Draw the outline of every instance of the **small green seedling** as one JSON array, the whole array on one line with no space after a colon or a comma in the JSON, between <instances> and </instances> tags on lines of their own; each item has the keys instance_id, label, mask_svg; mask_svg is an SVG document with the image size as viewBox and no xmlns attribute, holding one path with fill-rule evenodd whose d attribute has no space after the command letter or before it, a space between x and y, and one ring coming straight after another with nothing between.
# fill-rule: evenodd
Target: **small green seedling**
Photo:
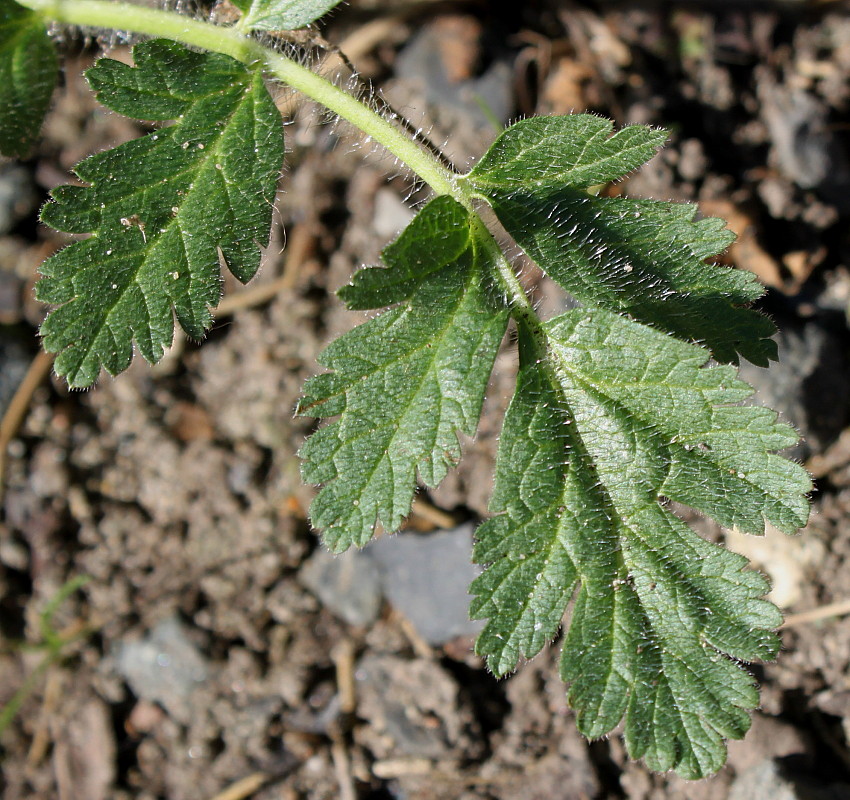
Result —
<instances>
[{"instance_id":1,"label":"small green seedling","mask_svg":"<svg viewBox=\"0 0 850 800\"><path fill-rule=\"evenodd\" d=\"M629 755L693 780L711 774L725 763L725 739L745 736L758 687L740 663L776 657L780 612L763 598L769 586L740 556L704 540L669 510L669 500L685 504L739 530L762 535L766 520L790 534L807 522L810 481L803 468L774 454L798 439L770 410L740 405L753 391L735 376L739 357L765 367L776 354L771 321L750 307L763 291L751 274L709 263L733 239L720 219L697 219L694 205L595 196L587 190L640 168L666 140L665 132L634 124L614 133L610 121L585 114L524 120L507 128L469 173L455 174L396 122L296 62L267 47L252 33L308 24L336 4L325 0L238 0L243 17L229 27L140 6L100 0L0 0L0 148L9 155L27 154L49 102L57 65L44 25L52 21L152 36L133 50L134 67L103 58L86 75L101 104L136 119L174 123L82 162L75 170L83 185L57 188L43 211L43 221L59 230L88 235L44 262L37 297L54 307L40 330L46 350L56 353L55 369L74 387L89 387L103 368L113 375L128 367L135 349L154 363L172 343L174 318L191 337L202 338L220 294L219 258L241 282L252 278L270 233L272 206L284 152L281 119L265 85L274 80L299 90L380 143L435 194L383 254L383 266L360 270L339 294L350 309L388 309L336 340L319 359L327 371L307 381L298 413L332 420L311 436L301 450L304 480L323 485L311 508L312 521L335 553L368 543L378 525L395 532L407 514L418 482L435 487L461 456L457 433L474 434L493 360L510 324L518 340L519 374L500 440L491 518L479 528L473 558L486 568L472 586L472 616L488 620L475 646L496 675L506 675L556 637L571 604L560 667L580 731L593 739L621 725ZM478 211L487 205L523 252L582 305L555 318L542 321Z\"/></svg>"},{"instance_id":2,"label":"small green seedling","mask_svg":"<svg viewBox=\"0 0 850 800\"><path fill-rule=\"evenodd\" d=\"M72 595L90 581L89 576L81 575L70 579L58 589L56 593L48 602L39 616L39 632L42 640L34 644L20 644L20 649L43 652L42 659L27 677L22 685L5 705L0 708L0 737L5 732L49 668L63 660L70 646L90 634L91 630L84 626L74 626L70 631L58 631L54 625L54 618L60 606Z\"/></svg>"}]
</instances>

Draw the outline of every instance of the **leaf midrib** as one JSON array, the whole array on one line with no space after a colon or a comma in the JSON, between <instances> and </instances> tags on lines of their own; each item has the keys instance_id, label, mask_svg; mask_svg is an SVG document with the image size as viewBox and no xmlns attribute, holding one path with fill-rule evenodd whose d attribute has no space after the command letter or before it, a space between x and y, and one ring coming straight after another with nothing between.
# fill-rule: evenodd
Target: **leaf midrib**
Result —
<instances>
[{"instance_id":1,"label":"leaf midrib","mask_svg":"<svg viewBox=\"0 0 850 800\"><path fill-rule=\"evenodd\" d=\"M128 252L125 257L141 256L138 266L127 279L123 287L117 289L111 303L105 304L101 324L95 326L95 331L90 340L91 344L83 349L78 368L68 379L72 385L76 383L76 378L84 368L85 363L96 349L102 331L106 327L113 331L112 317L128 291L135 285L139 290L144 300L146 317L150 329L151 316L148 296L138 281L138 277L148 262L153 251L160 245L162 238L176 224L179 228L181 244L183 240L184 228L181 222L181 213L188 199L195 190L194 186L183 195L178 212L147 242L142 238L142 247ZM221 126L214 137L212 146L206 146L202 154L193 164L197 169L186 168L175 174L175 178L192 172L198 173L206 167L210 160L221 155L220 150L221 141L233 118L250 95L251 84L247 84L243 94L227 117L228 123ZM152 187L146 186L119 198L120 203L138 194L146 192ZM129 235L141 236L141 232L127 231ZM91 237L103 239L96 230ZM209 98L214 93L203 95ZM172 127L177 128L181 123L177 123Z\"/></svg>"},{"instance_id":2,"label":"leaf midrib","mask_svg":"<svg viewBox=\"0 0 850 800\"><path fill-rule=\"evenodd\" d=\"M620 132L606 131L598 131L587 138L573 166L568 171L547 177L546 182L533 180L523 181L515 181L517 185L534 189L539 189L545 187L551 182L552 186L558 185L567 186L581 191L587 188L581 184L570 180L570 176L579 171L594 168L600 164L624 153L630 151L640 149L640 146L627 147L616 153L585 163L580 162L591 144L596 144L599 136L604 134L604 140L612 139ZM473 169L467 177L474 188L484 188L491 187L504 188L506 184L504 179L499 180L492 177L499 170L492 169L477 175ZM503 162L507 166L521 163L527 153L540 149L547 149L539 142L530 146L519 149L513 157ZM570 142L573 137L569 136L559 135L546 141L545 145L553 145L553 139ZM554 151L558 148L554 146L550 149Z\"/></svg>"},{"instance_id":3,"label":"leaf midrib","mask_svg":"<svg viewBox=\"0 0 850 800\"><path fill-rule=\"evenodd\" d=\"M347 394L355 387L378 374L404 362L408 359L424 350L434 348L428 346L438 338L436 334L429 339L424 340L422 344L399 354L396 358L380 363L371 362L374 368L359 374L348 382L340 386L338 390L323 394L320 399L308 405L300 406L299 411L305 411L325 404L329 401ZM451 326L461 305L467 297L471 285L471 281L459 292L457 301L454 305L450 313L446 315L447 323L438 331L441 343L446 332ZM412 391L408 396L409 400L405 405L409 407L421 388L421 381L417 386L416 391ZM430 359L428 369L424 376L430 374L437 353L434 353L434 358ZM406 315L411 314L410 310L405 310L397 322L399 325ZM356 355L364 361L370 360L362 352ZM353 437L345 441L354 441L357 437ZM363 435L368 434L371 430L365 431Z\"/></svg>"},{"instance_id":4,"label":"leaf midrib","mask_svg":"<svg viewBox=\"0 0 850 800\"><path fill-rule=\"evenodd\" d=\"M558 360L565 373L569 374L576 388L589 393L596 392L629 416L647 423L647 427L657 427L643 416L626 406L616 397L608 393L606 389L622 388L622 384L611 383L591 378L570 368L569 361L560 356ZM772 491L763 487L749 479L747 472L742 479L736 472L736 478L758 492L778 503L781 507L790 510L794 505L784 500L784 496L779 489ZM730 467L735 462L717 457L717 451L713 450L707 453L700 451L696 456L708 461L718 470ZM736 408L736 403L712 403L705 401L709 407L728 408ZM649 382L642 382L641 385L649 387L668 388L670 384ZM710 429L706 431L696 431L691 434L699 439L716 432ZM708 390L696 390L685 385L675 385L671 388L690 389L701 393ZM594 472L602 486L606 485L594 467ZM575 434L581 439L581 430L577 426ZM659 491L656 501L662 496ZM760 514L766 519L763 509Z\"/></svg>"},{"instance_id":5,"label":"leaf midrib","mask_svg":"<svg viewBox=\"0 0 850 800\"><path fill-rule=\"evenodd\" d=\"M427 367L422 373L421 378L407 397L402 414L398 419L399 422L406 419L410 412L410 408L421 394L423 385L430 376L435 373L434 364L438 357L442 352L444 335L456 317L456 313L467 297L468 288L459 294L459 300L452 314L447 317L448 322L440 331L440 340L437 348L428 347L428 341L434 342L434 339L428 340L421 346L408 351L404 356L387 362L383 368L379 367L372 371L360 376L353 382L347 385L349 390L366 379L397 365L416 354L424 350L434 350L432 359L426 360ZM345 442L355 441L373 432L377 428L371 428L346 439ZM343 394L347 395L348 390L327 395L328 400ZM445 397L441 390L440 395L441 402ZM401 431L402 427L400 423L396 431ZM396 434L388 441L392 442ZM464 426L468 421L464 420Z\"/></svg>"}]
</instances>

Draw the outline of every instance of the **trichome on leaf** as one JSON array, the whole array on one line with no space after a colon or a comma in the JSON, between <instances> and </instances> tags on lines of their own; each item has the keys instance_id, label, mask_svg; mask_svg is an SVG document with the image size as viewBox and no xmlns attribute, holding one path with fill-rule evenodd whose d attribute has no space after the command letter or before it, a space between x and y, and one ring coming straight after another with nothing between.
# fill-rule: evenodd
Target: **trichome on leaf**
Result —
<instances>
[{"instance_id":1,"label":"trichome on leaf","mask_svg":"<svg viewBox=\"0 0 850 800\"><path fill-rule=\"evenodd\" d=\"M243 283L252 278L260 263L260 246L268 243L273 201L283 157L281 119L259 73L248 70L227 56L195 53L174 42L155 40L134 47L135 68L104 58L87 75L101 103L115 111L146 120L177 120L174 124L81 162L74 171L89 186L57 188L41 214L44 222L61 231L92 236L61 251L42 264L37 298L58 307L48 315L41 329L45 349L57 352L56 369L73 387L91 386L102 366L113 375L127 368L131 360L133 340L146 360L156 362L173 340L173 313L187 334L200 339L211 323L210 310L221 298L219 251L231 272Z\"/></svg>"},{"instance_id":2,"label":"trichome on leaf","mask_svg":"<svg viewBox=\"0 0 850 800\"><path fill-rule=\"evenodd\" d=\"M351 309L388 309L332 343L319 360L328 371L308 380L298 413L335 420L319 428L301 448L304 480L324 485L312 505L311 519L333 551L367 544L378 525L396 532L409 511L417 482L434 487L461 456L457 433L474 434L493 361L511 319L516 329L521 367L501 437L491 517L479 529L473 558L486 568L473 585L472 614L488 621L475 647L498 676L533 656L565 626L561 671L581 731L590 738L604 735L622 723L628 752L655 768L699 779L725 762L725 739L744 736L759 692L740 662L775 657L780 613L763 598L768 584L742 558L699 537L667 508L671 499L709 514L721 524L760 535L766 520L789 534L806 522L809 480L802 468L774 454L797 441L796 433L767 410L739 405L752 391L735 376L739 357L764 365L775 356L772 322L749 306L762 292L752 275L707 263L731 241L721 220L697 220L693 205L594 196L588 188L620 178L650 159L667 134L639 125L613 132L611 122L585 114L525 120L507 128L467 175L447 175L386 122L313 75L309 79L243 34L310 22L336 4L333 0L238 0L243 17L233 30L193 22L192 40L238 53L245 63L219 53L199 53L173 41L154 40L135 47L133 68L104 58L87 75L103 105L138 119L174 123L81 163L75 172L86 185L59 187L43 211L44 222L69 233L89 235L44 262L38 296L55 307L41 328L45 349L57 353L56 368L72 386L89 386L103 367L114 375L130 363L134 344L148 361L157 361L173 339L173 316L190 336L202 337L220 294L219 260L242 282L253 277L266 242L283 151L281 118L266 88L264 70L281 75L411 160L439 191L383 254L384 266L361 270L339 294ZM9 0L0 0L0 150L23 155L46 108L56 68L40 15ZM547 322L539 319L477 210L485 202L526 254L583 305ZM170 12L145 12L139 25L150 34ZM89 0L85 7L109 14L109 4ZM22 0L23 5L41 9L43 0Z\"/></svg>"},{"instance_id":3,"label":"trichome on leaf","mask_svg":"<svg viewBox=\"0 0 850 800\"><path fill-rule=\"evenodd\" d=\"M519 304L505 303L517 321L521 371L501 436L491 518L478 531L474 559L486 569L473 585L472 615L488 621L475 646L496 675L505 675L555 637L572 598L560 669L581 731L592 739L606 734L623 721L627 750L654 769L697 779L718 770L725 760L725 739L743 737L759 695L753 680L736 662L775 657L779 611L763 598L769 586L737 555L704 540L665 507L673 499L712 516L723 525L761 535L766 519L790 534L807 521L810 482L804 470L772 452L793 445L799 437L770 410L738 405L753 392L727 364L708 366L709 359L736 364L740 354L759 364L775 353L772 322L744 305L762 293L752 275L704 263L731 241L720 220L694 221L694 206L590 196L587 187L633 170L651 156L665 134L637 125L612 135L611 122L587 115L522 121L506 130L464 181L492 205L500 221L535 262L585 305L543 324ZM302 450L305 480L325 484L310 512L332 550L365 543L379 523L394 532L410 508L415 473L431 487L458 453L452 429L470 432L469 409L477 414L503 325L499 306L479 305L458 330L444 315L456 313L461 297L452 287L474 274L477 298L481 279L510 295L497 261L469 213L445 197L427 205L383 256L385 269L364 269L339 294L355 308L398 305L342 337L319 360L332 371L310 381L300 411L340 419L316 432ZM443 272L453 241L463 242L474 271L459 261ZM421 351L434 374L406 362ZM446 416L446 409L465 408L463 418ZM473 343L488 346L471 361ZM436 220L453 218L451 232ZM424 332L413 321L425 317Z\"/></svg>"},{"instance_id":4,"label":"trichome on leaf","mask_svg":"<svg viewBox=\"0 0 850 800\"><path fill-rule=\"evenodd\" d=\"M491 296L483 282L488 279L469 224L469 212L448 196L433 199L382 256L387 268L361 270L340 294L351 308L381 308L392 303L398 306L337 339L318 360L333 371L312 378L305 387L298 413L340 419L316 432L302 448L303 476L307 482L326 484L310 507L313 524L324 531L324 541L337 553L353 545L363 546L371 539L378 519L390 530L397 530L410 510L417 476L428 486L436 486L461 456L456 432L475 433L489 375L508 320L507 308Z\"/></svg>"}]
</instances>

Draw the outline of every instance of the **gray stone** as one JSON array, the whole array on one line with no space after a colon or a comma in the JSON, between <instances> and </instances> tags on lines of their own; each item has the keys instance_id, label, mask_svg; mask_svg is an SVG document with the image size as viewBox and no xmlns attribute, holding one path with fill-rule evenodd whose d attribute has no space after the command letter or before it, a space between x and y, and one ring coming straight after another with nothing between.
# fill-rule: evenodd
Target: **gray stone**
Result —
<instances>
[{"instance_id":1,"label":"gray stone","mask_svg":"<svg viewBox=\"0 0 850 800\"><path fill-rule=\"evenodd\" d=\"M767 66L758 70L757 79L762 118L767 126L772 144L770 158L782 174L802 188L817 190L844 211L848 208L847 189L850 185L850 165L840 142L829 123L829 107L812 93L801 88L775 82Z\"/></svg>"},{"instance_id":2,"label":"gray stone","mask_svg":"<svg viewBox=\"0 0 850 800\"><path fill-rule=\"evenodd\" d=\"M431 660L421 659L408 660L394 656L365 655L357 664L355 675L357 681L358 713L371 723L359 732L364 745L380 758L407 756L440 759L452 753L457 754L464 744L463 730L468 719L462 719L457 700L457 684L450 674Z\"/></svg>"},{"instance_id":3,"label":"gray stone","mask_svg":"<svg viewBox=\"0 0 850 800\"><path fill-rule=\"evenodd\" d=\"M186 628L177 617L169 617L162 621L141 640L120 642L116 648L114 655L117 670L138 698L161 704L173 719L186 724L192 719L191 694L207 680L209 671L207 663L196 646L188 639Z\"/></svg>"},{"instance_id":4,"label":"gray stone","mask_svg":"<svg viewBox=\"0 0 850 800\"><path fill-rule=\"evenodd\" d=\"M467 523L454 530L424 535L405 533L378 539L366 550L378 565L384 593L389 602L411 622L418 632L429 644L440 645L456 637L477 634L483 626L483 621L471 621L468 614L471 597L468 593L469 584L481 571L471 561L473 526Z\"/></svg>"},{"instance_id":5,"label":"gray stone","mask_svg":"<svg viewBox=\"0 0 850 800\"><path fill-rule=\"evenodd\" d=\"M31 349L21 333L15 328L5 328L0 328L0 414L4 413L15 392L26 374L32 359Z\"/></svg>"},{"instance_id":6,"label":"gray stone","mask_svg":"<svg viewBox=\"0 0 850 800\"><path fill-rule=\"evenodd\" d=\"M297 579L333 613L351 625L368 626L377 619L383 596L408 619L425 641L432 645L439 646L459 636L471 636L480 632L484 622L470 620L468 587L481 570L470 562L474 526L468 523L454 530L428 534L401 533L376 539L363 550L352 549L341 555L333 555L323 548L318 549L301 568Z\"/></svg>"},{"instance_id":7,"label":"gray stone","mask_svg":"<svg viewBox=\"0 0 850 800\"><path fill-rule=\"evenodd\" d=\"M373 560L363 551L351 549L340 555L335 555L323 548L318 548L302 567L298 576L299 581L309 590L332 612L351 625L368 626L377 619L381 604L381 590L378 569Z\"/></svg>"},{"instance_id":8,"label":"gray stone","mask_svg":"<svg viewBox=\"0 0 850 800\"><path fill-rule=\"evenodd\" d=\"M383 239L395 238L411 221L415 214L403 201L396 192L384 186L375 193L373 226L375 233Z\"/></svg>"}]
</instances>

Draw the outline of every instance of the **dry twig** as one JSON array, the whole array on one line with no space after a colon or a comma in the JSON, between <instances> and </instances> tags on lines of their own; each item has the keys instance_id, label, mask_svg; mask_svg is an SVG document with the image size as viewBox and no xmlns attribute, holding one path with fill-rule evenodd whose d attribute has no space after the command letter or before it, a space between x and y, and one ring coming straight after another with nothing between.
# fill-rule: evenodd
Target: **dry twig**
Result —
<instances>
[{"instance_id":1,"label":"dry twig","mask_svg":"<svg viewBox=\"0 0 850 800\"><path fill-rule=\"evenodd\" d=\"M241 779L232 784L224 790L213 797L212 800L244 800L260 789L269 781L271 776L262 772L256 772Z\"/></svg>"},{"instance_id":2,"label":"dry twig","mask_svg":"<svg viewBox=\"0 0 850 800\"><path fill-rule=\"evenodd\" d=\"M7 452L9 445L18 432L27 414L34 392L47 376L53 363L53 355L40 350L31 363L25 376L14 395L0 422L0 497L2 499Z\"/></svg>"},{"instance_id":3,"label":"dry twig","mask_svg":"<svg viewBox=\"0 0 850 800\"><path fill-rule=\"evenodd\" d=\"M817 621L831 617L842 616L850 614L850 599L839 601L812 609L808 611L787 615L781 628L786 628Z\"/></svg>"}]
</instances>

